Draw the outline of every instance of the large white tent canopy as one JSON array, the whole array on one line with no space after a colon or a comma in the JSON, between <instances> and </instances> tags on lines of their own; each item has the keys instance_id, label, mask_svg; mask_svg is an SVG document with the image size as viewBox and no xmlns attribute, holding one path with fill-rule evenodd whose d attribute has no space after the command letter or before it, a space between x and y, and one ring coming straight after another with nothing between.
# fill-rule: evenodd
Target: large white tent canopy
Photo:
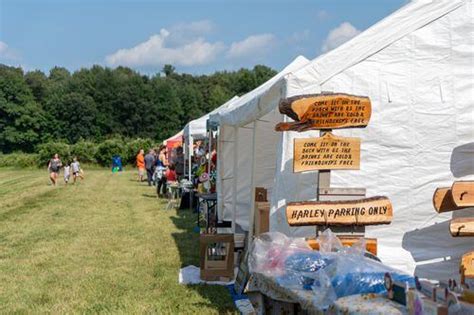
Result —
<instances>
[{"instance_id":1,"label":"large white tent canopy","mask_svg":"<svg viewBox=\"0 0 474 315\"><path fill-rule=\"evenodd\" d=\"M356 187L367 188L367 196L384 195L391 199L394 209L394 218L391 225L368 227L366 236L378 238L378 254L385 263L426 277L444 279L458 276L459 257L472 247L472 240L451 237L449 233L449 218L473 214L474 210L470 209L437 215L430 200L436 187L449 187L455 179L474 179L474 19L472 0L437 0L412 2L340 47L316 59L298 70L293 70L266 90L258 99L220 113L221 125L235 126L233 131L243 129L238 148L243 153L235 163L239 178L254 178L246 182L246 194L236 194L239 206L247 208L253 198L252 187L263 186L271 190L270 229L292 235L314 235L314 228L291 228L286 224L285 207L288 202L315 199L316 172L293 174L292 169L293 139L317 135L317 133L273 132L274 124L272 120L290 120L276 114L280 99L297 95L325 92L337 92L369 96L372 102L372 117L367 129L334 130L336 135L360 137L362 141L361 171L332 171L331 186L350 188ZM265 167L275 156L276 152L274 180L265 180L269 175L259 175L273 170ZM247 147L255 148L253 157L246 157ZM224 191L224 215L230 201ZM224 180L235 173L223 173ZM242 184L231 188L240 191ZM233 167L224 167L222 171L226 172ZM245 131L248 126L256 129Z\"/></svg>"},{"instance_id":2,"label":"large white tent canopy","mask_svg":"<svg viewBox=\"0 0 474 315\"><path fill-rule=\"evenodd\" d=\"M218 210L219 218L225 221L232 221L235 230L235 223L246 232L249 228L249 210L252 205L250 199L252 195L252 167L254 158L252 141L254 125L242 126L234 126L222 120L221 117L233 116L235 110L253 103L257 109L264 100L269 88L286 74L300 68L309 62L305 57L299 56L280 72L268 81L245 95L222 111L210 116L210 122L220 124L218 143L218 174L217 178ZM260 165L257 174L261 175L258 182L262 186L269 186L273 181L275 162L275 147L258 148L258 160L264 162L265 165ZM255 128L259 130L259 138L266 139L273 139L276 135L272 130L272 124L280 119L281 115L274 113L259 122Z\"/></svg>"}]
</instances>

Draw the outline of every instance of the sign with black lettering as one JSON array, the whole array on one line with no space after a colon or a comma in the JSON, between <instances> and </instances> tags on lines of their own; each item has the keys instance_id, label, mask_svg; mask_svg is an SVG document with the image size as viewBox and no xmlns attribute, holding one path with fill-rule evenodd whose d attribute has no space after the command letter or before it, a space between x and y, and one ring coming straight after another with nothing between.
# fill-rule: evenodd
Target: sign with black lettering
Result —
<instances>
[{"instance_id":1,"label":"sign with black lettering","mask_svg":"<svg viewBox=\"0 0 474 315\"><path fill-rule=\"evenodd\" d=\"M336 136L329 132L319 138L294 139L294 148L293 171L298 172L317 170L357 169L360 169L360 149L361 143L360 138L349 138Z\"/></svg>"},{"instance_id":2,"label":"sign with black lettering","mask_svg":"<svg viewBox=\"0 0 474 315\"><path fill-rule=\"evenodd\" d=\"M341 93L333 94L324 94L302 95L286 99L280 102L279 108L280 112L292 118L296 122L286 122L278 123L275 128L276 131L286 131L291 130L300 132L309 130L330 129L357 127L365 127L369 122L371 115L371 103L368 97L350 95Z\"/></svg>"},{"instance_id":3,"label":"sign with black lettering","mask_svg":"<svg viewBox=\"0 0 474 315\"><path fill-rule=\"evenodd\" d=\"M357 200L331 201L321 201L293 202L288 204L286 209L287 221L290 226L330 225L365 225L388 224L392 221L393 211L391 203L387 197L378 196L376 197L368 198Z\"/></svg>"}]
</instances>

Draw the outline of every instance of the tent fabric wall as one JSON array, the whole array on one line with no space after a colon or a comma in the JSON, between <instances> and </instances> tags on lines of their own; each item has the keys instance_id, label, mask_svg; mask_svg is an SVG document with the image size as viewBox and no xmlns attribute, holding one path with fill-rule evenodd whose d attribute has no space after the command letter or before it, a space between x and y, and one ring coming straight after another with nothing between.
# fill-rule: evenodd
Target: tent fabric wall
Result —
<instances>
[{"instance_id":1,"label":"tent fabric wall","mask_svg":"<svg viewBox=\"0 0 474 315\"><path fill-rule=\"evenodd\" d=\"M393 222L389 225L367 227L367 236L378 238L379 256L385 263L420 276L443 280L458 277L459 256L472 248L472 240L450 237L449 232L449 218L474 214L474 208L451 213L437 214L432 205L433 192L438 187L449 187L455 179L474 179L474 26L473 1L420 1L411 3L344 45L313 61L307 66L288 75L272 88L283 90L286 97L323 91L338 92L369 96L372 102L372 117L368 127L361 129L334 130L335 135L361 137L361 169L357 171L332 171L331 187L365 187L368 196L385 195L391 199L394 209ZM282 137L277 158L277 166L279 170L276 174L270 221L271 229L294 235L305 231L288 227L284 212L286 202L294 200L295 195L288 197L290 191L314 186L314 178L291 174L293 138L307 135L287 132Z\"/></svg>"},{"instance_id":2,"label":"tent fabric wall","mask_svg":"<svg viewBox=\"0 0 474 315\"><path fill-rule=\"evenodd\" d=\"M238 109L249 104L260 104L268 93L268 89L286 74L299 68L308 63L308 59L299 55L296 59L271 79L231 104L225 109L209 116L209 121L219 124L218 149L218 177L217 181L218 207L218 216L224 220L234 220L243 230L247 231L249 227L249 210L251 202L249 198L253 194L250 185L251 181L252 145L254 121L244 124L235 124L226 117L233 117ZM256 137L258 144L258 160L269 164L260 165L257 161L255 166L258 174L255 183L262 183L270 189L273 183L275 163L274 153L278 135L273 132L273 126L281 119L281 115L275 111L271 114L268 110L267 116L261 115L261 119L257 124L257 132ZM237 171L234 173L234 161L237 157ZM238 151L235 147L236 139L239 139ZM236 197L235 212L233 200L234 192ZM262 156L264 151L268 156ZM263 174L262 170L267 170Z\"/></svg>"}]
</instances>

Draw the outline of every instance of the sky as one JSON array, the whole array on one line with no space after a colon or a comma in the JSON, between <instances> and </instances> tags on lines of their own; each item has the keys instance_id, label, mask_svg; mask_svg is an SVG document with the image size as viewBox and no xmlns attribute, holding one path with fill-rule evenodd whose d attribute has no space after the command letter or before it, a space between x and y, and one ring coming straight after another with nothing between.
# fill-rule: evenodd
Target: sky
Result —
<instances>
[{"instance_id":1,"label":"sky","mask_svg":"<svg viewBox=\"0 0 474 315\"><path fill-rule=\"evenodd\" d=\"M408 0L194 0L142 1L102 0L53 0L0 0L0 63L23 67L27 72L38 69L47 73L53 66L61 66L73 71L96 64L111 67L128 66L144 74L153 74L160 71L165 63L174 65L179 73L205 74L223 70L231 70L263 64L278 70L283 68L299 55L312 59L340 45L403 6Z\"/></svg>"}]
</instances>

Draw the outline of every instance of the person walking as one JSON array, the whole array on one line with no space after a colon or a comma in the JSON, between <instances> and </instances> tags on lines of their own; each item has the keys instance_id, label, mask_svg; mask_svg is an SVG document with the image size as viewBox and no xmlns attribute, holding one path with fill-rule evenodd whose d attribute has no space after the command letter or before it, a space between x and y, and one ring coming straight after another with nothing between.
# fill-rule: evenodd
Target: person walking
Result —
<instances>
[{"instance_id":1,"label":"person walking","mask_svg":"<svg viewBox=\"0 0 474 315\"><path fill-rule=\"evenodd\" d=\"M57 180L60 170L62 166L62 163L60 159L58 154L56 153L50 161L49 160L48 167L49 175L51 182L53 186L56 186Z\"/></svg>"},{"instance_id":2,"label":"person walking","mask_svg":"<svg viewBox=\"0 0 474 315\"><path fill-rule=\"evenodd\" d=\"M155 154L154 150L150 149L148 153L148 154L145 155L144 159L146 172L147 174L147 181L149 186L152 186L153 182L153 176L155 164Z\"/></svg>"},{"instance_id":3,"label":"person walking","mask_svg":"<svg viewBox=\"0 0 474 315\"><path fill-rule=\"evenodd\" d=\"M156 162L156 166L157 170L155 175L157 183L157 194L159 198L160 198L166 195L166 174L165 174L168 164L167 166L166 150L166 146L161 146L159 149L159 157L157 161Z\"/></svg>"},{"instance_id":4,"label":"person walking","mask_svg":"<svg viewBox=\"0 0 474 315\"><path fill-rule=\"evenodd\" d=\"M142 183L143 179L145 171L144 151L145 150L141 149L140 148L139 152L136 157L136 165L138 169L138 181Z\"/></svg>"},{"instance_id":5,"label":"person walking","mask_svg":"<svg viewBox=\"0 0 474 315\"><path fill-rule=\"evenodd\" d=\"M79 177L80 177L82 181L84 179L83 172L79 162L78 163L77 157L74 157L73 159L73 163L71 163L71 167L73 175L73 182L75 185L78 176Z\"/></svg>"}]
</instances>

